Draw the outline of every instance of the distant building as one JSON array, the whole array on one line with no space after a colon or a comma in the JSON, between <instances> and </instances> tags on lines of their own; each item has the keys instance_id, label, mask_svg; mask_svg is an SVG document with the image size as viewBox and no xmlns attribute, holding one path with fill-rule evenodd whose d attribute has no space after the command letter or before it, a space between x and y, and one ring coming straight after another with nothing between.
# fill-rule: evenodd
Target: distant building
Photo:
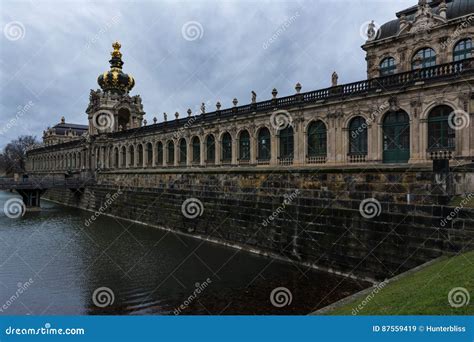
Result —
<instances>
[{"instance_id":1,"label":"distant building","mask_svg":"<svg viewBox=\"0 0 474 342\"><path fill-rule=\"evenodd\" d=\"M61 122L57 124L50 128L46 129L43 133L43 143L46 145L53 145L58 144L76 139L82 137L88 130L88 125L83 125L66 123L64 117L62 117Z\"/></svg>"},{"instance_id":2,"label":"distant building","mask_svg":"<svg viewBox=\"0 0 474 342\"><path fill-rule=\"evenodd\" d=\"M377 28L375 23L368 24L367 41L362 47L367 53L367 80L339 85L337 72L333 72L328 88L303 93L299 82L295 87L295 95L278 98L278 91L274 89L270 100L258 102L253 91L251 103L240 105L234 98L232 108L222 109L219 101L214 111L209 112L202 106L201 113L167 116L163 122L147 124L140 95L129 96L136 81L122 71L123 62L119 43L114 43L110 69L98 77L100 89L90 92L90 102L86 111L89 122L87 134L82 134L86 127L62 123L53 127L53 131L44 136L45 145L28 151L28 169L35 172L156 169L182 167L252 166L256 167L293 166L323 167L330 166L393 164L422 164L438 158L455 160L459 164L473 162L474 156L473 108L474 62L472 52L474 0L425 1L420 0L418 4L396 14L397 18Z\"/></svg>"}]
</instances>

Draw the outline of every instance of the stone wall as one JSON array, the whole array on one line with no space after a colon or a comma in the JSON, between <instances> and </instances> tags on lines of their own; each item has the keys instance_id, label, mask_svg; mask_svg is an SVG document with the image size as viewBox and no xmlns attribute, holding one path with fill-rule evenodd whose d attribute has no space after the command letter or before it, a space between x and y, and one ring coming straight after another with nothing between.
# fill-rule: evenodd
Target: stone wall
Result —
<instances>
[{"instance_id":1,"label":"stone wall","mask_svg":"<svg viewBox=\"0 0 474 342\"><path fill-rule=\"evenodd\" d=\"M146 223L240 247L363 278L382 279L407 270L447 252L455 252L474 247L474 209L456 208L437 204L443 188L433 173L425 169L390 168L382 172L378 169L327 170L295 169L249 170L239 169L196 171L190 170L140 173L112 172L98 174L98 185L86 189L82 194L64 190L50 190L45 197L70 205ZM190 198L196 198L202 203L203 209L200 216L188 218L182 213L182 203ZM370 219L371 213L359 210L362 200L374 198L381 204L379 209L375 200L368 200L377 215ZM450 178L453 182L466 176L454 175ZM474 202L474 197L467 199L463 206L469 201Z\"/></svg>"}]
</instances>

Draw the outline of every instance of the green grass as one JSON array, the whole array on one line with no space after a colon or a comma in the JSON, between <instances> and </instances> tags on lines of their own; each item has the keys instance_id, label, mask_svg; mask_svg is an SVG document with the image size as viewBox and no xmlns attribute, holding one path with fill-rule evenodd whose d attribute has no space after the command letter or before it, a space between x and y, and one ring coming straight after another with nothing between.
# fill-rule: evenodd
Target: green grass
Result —
<instances>
[{"instance_id":1,"label":"green grass","mask_svg":"<svg viewBox=\"0 0 474 342\"><path fill-rule=\"evenodd\" d=\"M474 251L449 258L444 258L421 270L386 285L377 293L372 295L372 299L366 300L368 293L347 304L328 313L330 315L457 315L474 315ZM448 294L455 287L464 287L470 294L470 301L468 305L457 308L451 306L448 300ZM358 312L353 311L361 305ZM366 303L362 305L364 299Z\"/></svg>"}]
</instances>

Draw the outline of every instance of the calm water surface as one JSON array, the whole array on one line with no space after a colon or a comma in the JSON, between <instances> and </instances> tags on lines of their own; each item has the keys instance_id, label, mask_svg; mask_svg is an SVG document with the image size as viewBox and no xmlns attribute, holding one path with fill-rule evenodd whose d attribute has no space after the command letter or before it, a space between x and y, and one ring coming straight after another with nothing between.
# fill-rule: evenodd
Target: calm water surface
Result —
<instances>
[{"instance_id":1,"label":"calm water surface","mask_svg":"<svg viewBox=\"0 0 474 342\"><path fill-rule=\"evenodd\" d=\"M187 306L181 314L306 314L368 286L368 284L281 262L137 224L102 216L87 228L84 223L92 214L88 212L43 201L41 212L27 212L22 218L10 219L0 210L0 310L0 315L113 314L175 314L175 309L186 301ZM287 287L292 293L292 303L279 309L270 302L270 294L276 287ZM109 287L115 296L113 304L103 308L96 307L92 299L94 291L101 287ZM188 300L195 292L197 284L202 284L209 278L211 283L194 298ZM0 209L4 207L5 201L17 195L0 191ZM18 294L19 285L27 282L30 278L34 281L23 293Z\"/></svg>"}]
</instances>

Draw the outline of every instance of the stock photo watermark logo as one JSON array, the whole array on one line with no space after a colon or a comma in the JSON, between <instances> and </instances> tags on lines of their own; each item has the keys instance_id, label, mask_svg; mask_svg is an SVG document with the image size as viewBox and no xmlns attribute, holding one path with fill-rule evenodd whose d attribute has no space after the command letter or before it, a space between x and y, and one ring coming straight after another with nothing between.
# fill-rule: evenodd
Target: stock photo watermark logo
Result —
<instances>
[{"instance_id":1,"label":"stock photo watermark logo","mask_svg":"<svg viewBox=\"0 0 474 342\"><path fill-rule=\"evenodd\" d=\"M371 219L375 217L380 215L382 211L380 202L374 198L367 198L369 199L365 199L360 203L359 207L359 211L362 217L366 218L367 219Z\"/></svg>"},{"instance_id":2,"label":"stock photo watermark logo","mask_svg":"<svg viewBox=\"0 0 474 342\"><path fill-rule=\"evenodd\" d=\"M268 40L265 41L262 46L264 50L268 49L268 47L272 44L290 27L296 20L300 15L298 11L296 13L283 22Z\"/></svg>"},{"instance_id":3,"label":"stock photo watermark logo","mask_svg":"<svg viewBox=\"0 0 474 342\"><path fill-rule=\"evenodd\" d=\"M111 194L110 193L106 194L106 198L105 202L101 205L97 211L96 210L92 216L84 222L85 226L89 227L91 223L92 223L109 208L118 197L123 194L122 190L118 189L115 193Z\"/></svg>"},{"instance_id":4,"label":"stock photo watermark logo","mask_svg":"<svg viewBox=\"0 0 474 342\"><path fill-rule=\"evenodd\" d=\"M285 287L278 287L274 289L273 289L270 295L270 300L271 304L275 307L280 308L291 305L293 298L291 291L287 288Z\"/></svg>"},{"instance_id":5,"label":"stock photo watermark logo","mask_svg":"<svg viewBox=\"0 0 474 342\"><path fill-rule=\"evenodd\" d=\"M474 193L469 193L469 194L465 196L458 206L457 206L451 211L447 217L442 219L440 223L440 227L445 227L448 222L452 221L456 216L462 208L470 202L474 197Z\"/></svg>"},{"instance_id":6,"label":"stock photo watermark logo","mask_svg":"<svg viewBox=\"0 0 474 342\"><path fill-rule=\"evenodd\" d=\"M296 189L294 192L289 195L285 194L284 196L285 198L282 204L267 218L261 224L265 227L269 225L271 221L275 220L278 216L281 213L285 210L286 206L291 204L297 197L299 194L299 189Z\"/></svg>"},{"instance_id":7,"label":"stock photo watermark logo","mask_svg":"<svg viewBox=\"0 0 474 342\"><path fill-rule=\"evenodd\" d=\"M92 296L92 300L94 305L100 308L105 308L105 307L113 305L115 301L115 295L111 288L105 287L99 287L93 292Z\"/></svg>"},{"instance_id":8,"label":"stock photo watermark logo","mask_svg":"<svg viewBox=\"0 0 474 342\"><path fill-rule=\"evenodd\" d=\"M26 33L25 26L19 21L11 21L4 26L4 30L3 31L6 38L11 41L16 41L24 38Z\"/></svg>"},{"instance_id":9,"label":"stock photo watermark logo","mask_svg":"<svg viewBox=\"0 0 474 342\"><path fill-rule=\"evenodd\" d=\"M451 129L456 130L460 130L465 128L469 126L470 124L470 117L468 113L462 110L456 110L452 112L451 112L448 117L448 124Z\"/></svg>"},{"instance_id":10,"label":"stock photo watermark logo","mask_svg":"<svg viewBox=\"0 0 474 342\"><path fill-rule=\"evenodd\" d=\"M472 25L472 23L474 20L474 15L472 15L462 21L456 29L454 33L445 41L440 44L440 45L442 49L446 49L453 43L458 40L459 37L465 32L468 27Z\"/></svg>"},{"instance_id":11,"label":"stock photo watermark logo","mask_svg":"<svg viewBox=\"0 0 474 342\"><path fill-rule=\"evenodd\" d=\"M451 289L449 293L448 294L448 301L451 307L456 308L461 308L461 307L469 305L470 301L470 296L469 292L466 288L460 287L456 287L452 289Z\"/></svg>"},{"instance_id":12,"label":"stock photo watermark logo","mask_svg":"<svg viewBox=\"0 0 474 342\"><path fill-rule=\"evenodd\" d=\"M92 37L89 39L85 45L86 50L92 46L92 45L99 41L101 36L102 36L109 31L112 27L117 25L120 21L122 14L123 13L119 12L117 14L113 16L110 20L106 22L102 28Z\"/></svg>"},{"instance_id":13,"label":"stock photo watermark logo","mask_svg":"<svg viewBox=\"0 0 474 342\"><path fill-rule=\"evenodd\" d=\"M178 306L174 311L174 315L178 315L182 313L185 309L189 307L189 305L197 299L197 298L212 282L210 278L207 278L204 282L200 283L199 282L195 283L195 288L191 295L188 296L181 305Z\"/></svg>"},{"instance_id":14,"label":"stock photo watermark logo","mask_svg":"<svg viewBox=\"0 0 474 342\"><path fill-rule=\"evenodd\" d=\"M102 131L113 128L114 126L115 120L113 114L106 112L99 112L95 114L94 115L92 121L93 125L97 130Z\"/></svg>"},{"instance_id":15,"label":"stock photo watermark logo","mask_svg":"<svg viewBox=\"0 0 474 342\"><path fill-rule=\"evenodd\" d=\"M15 219L20 217L24 215L26 211L26 207L21 198L11 198L4 203L4 207L3 210L5 215L9 218Z\"/></svg>"},{"instance_id":16,"label":"stock photo watermark logo","mask_svg":"<svg viewBox=\"0 0 474 342\"><path fill-rule=\"evenodd\" d=\"M377 39L380 35L381 32L380 29L381 26L376 22L372 20L371 21L367 21L362 24L359 31L361 38L366 41L373 41Z\"/></svg>"},{"instance_id":17,"label":"stock photo watermark logo","mask_svg":"<svg viewBox=\"0 0 474 342\"><path fill-rule=\"evenodd\" d=\"M387 285L388 281L386 280L377 285L363 300L363 301L354 308L352 310L352 315L356 315L360 313L364 308L375 296L377 294Z\"/></svg>"},{"instance_id":18,"label":"stock photo watermark logo","mask_svg":"<svg viewBox=\"0 0 474 342\"><path fill-rule=\"evenodd\" d=\"M198 216L202 216L204 209L203 203L198 199L196 198L188 198L182 203L181 208L182 213L186 218L190 219L194 219L198 217Z\"/></svg>"},{"instance_id":19,"label":"stock photo watermark logo","mask_svg":"<svg viewBox=\"0 0 474 342\"><path fill-rule=\"evenodd\" d=\"M34 281L31 277L27 282L23 283L19 282L17 285L18 288L14 294L9 298L6 301L0 308L0 312L2 312L2 313L8 309L34 282Z\"/></svg>"},{"instance_id":20,"label":"stock photo watermark logo","mask_svg":"<svg viewBox=\"0 0 474 342\"><path fill-rule=\"evenodd\" d=\"M34 103L30 100L26 105L17 107L17 111L14 117L7 122L0 130L0 135L2 135L14 127L18 125L18 123L19 119L23 117L34 105Z\"/></svg>"},{"instance_id":21,"label":"stock photo watermark logo","mask_svg":"<svg viewBox=\"0 0 474 342\"><path fill-rule=\"evenodd\" d=\"M276 110L278 111L273 112L270 118L270 123L272 127L276 130L281 130L293 125L293 120L291 115L288 111L284 110Z\"/></svg>"},{"instance_id":22,"label":"stock photo watermark logo","mask_svg":"<svg viewBox=\"0 0 474 342\"><path fill-rule=\"evenodd\" d=\"M185 130L189 129L197 119L197 116L193 116L189 118L185 124L181 127L173 134L173 138L176 139L177 139L181 138L184 134Z\"/></svg>"},{"instance_id":23,"label":"stock photo watermark logo","mask_svg":"<svg viewBox=\"0 0 474 342\"><path fill-rule=\"evenodd\" d=\"M200 39L202 39L204 34L204 30L202 25L200 22L196 21L189 21L184 24L183 25L181 30L182 36L185 40L190 41L194 41Z\"/></svg>"}]
</instances>

